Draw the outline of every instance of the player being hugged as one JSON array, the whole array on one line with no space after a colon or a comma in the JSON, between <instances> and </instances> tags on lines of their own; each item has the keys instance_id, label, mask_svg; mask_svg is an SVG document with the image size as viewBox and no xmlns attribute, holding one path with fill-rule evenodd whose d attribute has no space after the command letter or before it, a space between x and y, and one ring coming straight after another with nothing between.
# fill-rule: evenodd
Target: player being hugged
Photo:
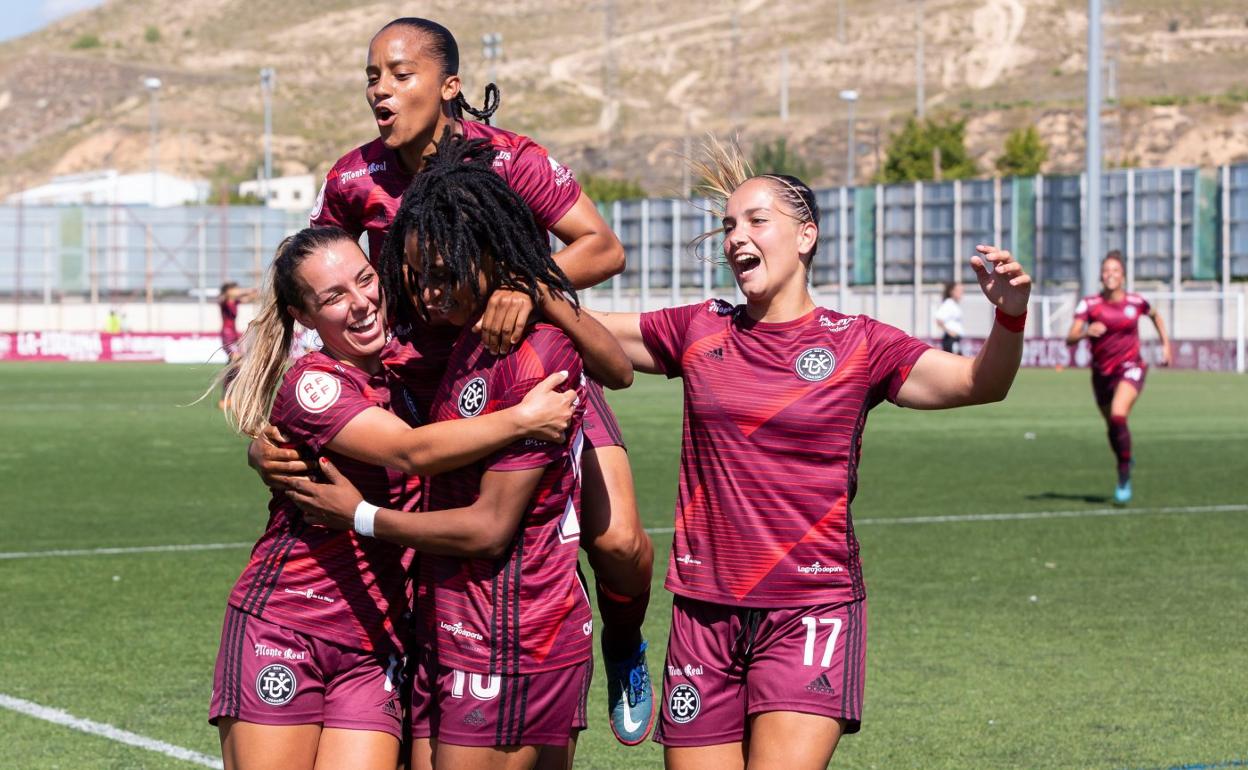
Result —
<instances>
[{"instance_id":1,"label":"player being hugged","mask_svg":"<svg viewBox=\"0 0 1248 770\"><path fill-rule=\"evenodd\" d=\"M392 543L310 525L287 496L275 492L269 506L269 522L230 595L214 677L210 721L219 727L226 769L344 767L394 770L398 755L402 707L396 685L412 594L407 574L412 552ZM405 389L381 364L387 336L379 278L352 237L338 228L308 228L282 241L272 266L262 307L247 332L243 356L228 368L227 417L238 430L253 436L272 423L306 456L332 457L339 470L373 498L401 511L415 510L421 498L420 476L473 462L522 438L559 438L571 422L574 396L553 391L568 375L560 371L515 408L460 424L418 427ZM325 347L304 356L284 373L296 321L318 333Z\"/></svg>"},{"instance_id":2,"label":"player being hugged","mask_svg":"<svg viewBox=\"0 0 1248 770\"><path fill-rule=\"evenodd\" d=\"M458 44L449 30L428 18L402 17L389 22L369 41L365 94L379 137L342 156L329 171L312 214L312 225L338 225L357 237L367 232L370 257L376 265L403 195L447 130L470 139L487 139L494 153L490 168L521 196L540 226L567 245L554 258L576 289L594 286L624 269L624 250L591 199L583 193L571 170L555 161L543 146L524 136L487 124L499 105L498 89L490 83L481 109L471 107L461 91ZM608 706L611 728L621 742L634 745L644 740L654 721L653 697L641 631L648 603L652 576L653 547L640 522L630 466L622 435L595 377L587 383L583 546L594 569L600 611L603 618L602 645L608 678ZM423 410L433 394L459 330L430 325L420 319L395 316L391 320L404 344L386 359L402 376ZM503 354L517 344L535 307L527 293L501 287L492 294L477 324L490 352ZM285 475L300 469L298 458L268 442L255 442L249 459L271 483L279 468ZM590 374L596 374L592 361L586 361Z\"/></svg>"},{"instance_id":3,"label":"player being hugged","mask_svg":"<svg viewBox=\"0 0 1248 770\"><path fill-rule=\"evenodd\" d=\"M363 527L376 537L421 551L419 600L421 646L429 651L418 667L412 700L413 768L533 767L540 756L554 768L569 765L577 730L585 728L584 707L591 673L592 623L588 599L577 570L582 434L579 410L565 441L518 441L477 464L431 479L429 511L410 517L397 510L380 510ZM444 137L406 194L384 248L383 265L401 258L402 270L386 270L388 295L411 301L403 286L413 291L421 315L462 327L431 408L434 424L453 425L506 407L552 371L566 370L583 406L586 392L578 350L597 349L605 353L600 370L612 386L629 385L633 369L608 330L578 310L572 285L551 257L548 239L522 200L490 167L493 153L487 141ZM565 330L540 321L506 354L494 355L472 328L494 292L504 288L524 292ZM331 485L298 480L290 493L310 517L334 527L362 528L356 509L371 496L329 470Z\"/></svg>"},{"instance_id":4,"label":"player being hugged","mask_svg":"<svg viewBox=\"0 0 1248 770\"><path fill-rule=\"evenodd\" d=\"M1116 503L1125 504L1131 500L1132 439L1128 426L1129 414L1144 385L1148 367L1140 353L1138 323L1144 315L1151 319L1161 340L1164 366L1169 366L1172 360L1170 342L1160 314L1142 296L1124 289L1125 268L1120 251L1113 250L1106 255L1101 266L1101 293L1080 300L1067 339L1067 344L1073 346L1086 337L1090 339L1092 358L1092 386L1097 405L1106 422L1109 443L1117 462L1117 482L1114 497Z\"/></svg>"},{"instance_id":5,"label":"player being hugged","mask_svg":"<svg viewBox=\"0 0 1248 770\"><path fill-rule=\"evenodd\" d=\"M817 249L819 213L814 192L798 178L780 175L752 176L736 149L708 146L710 159L694 167L726 209L722 214L723 252L746 302L741 306L718 300L641 314L596 314L619 339L636 369L684 379L684 432L674 538L666 586L675 594L659 722L655 732L669 768L824 768L842 735L859 730L863 702L867 604L851 511L867 412L886 399L907 408L936 409L997 401L1005 398L1020 362L1031 280L1008 252L981 245L971 260L982 290L996 308L996 324L975 359L938 351L886 323L817 306L808 290L809 269Z\"/></svg>"}]
</instances>

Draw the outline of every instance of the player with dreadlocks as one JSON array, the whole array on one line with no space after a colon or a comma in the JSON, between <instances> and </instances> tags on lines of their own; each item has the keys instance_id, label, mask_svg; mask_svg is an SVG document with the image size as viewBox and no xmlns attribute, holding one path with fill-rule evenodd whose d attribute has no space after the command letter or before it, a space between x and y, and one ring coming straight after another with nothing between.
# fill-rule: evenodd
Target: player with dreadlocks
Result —
<instances>
[{"instance_id":1,"label":"player with dreadlocks","mask_svg":"<svg viewBox=\"0 0 1248 770\"><path fill-rule=\"evenodd\" d=\"M519 441L478 464L432 478L429 489L429 512L414 517L383 509L367 527L376 537L421 550L418 626L426 656L418 663L412 698L413 767L453 768L522 767L570 765L577 730L585 728L584 708L592 666L592 616L577 564L583 435L579 411L564 442ZM608 331L579 309L572 283L551 257L548 239L521 198L490 169L492 151L485 141L446 137L407 191L383 251L382 276L397 312L414 312L461 328L429 416L434 423L488 414L508 406L551 371L566 370L583 403L585 390L580 350L594 350L609 384L624 386L631 382L631 364ZM539 320L516 348L503 355L492 354L472 328L494 292L505 289L526 294L560 327ZM291 494L312 521L340 529L355 528L362 494L330 466L327 485L297 479Z\"/></svg>"},{"instance_id":2,"label":"player with dreadlocks","mask_svg":"<svg viewBox=\"0 0 1248 770\"><path fill-rule=\"evenodd\" d=\"M736 149L710 146L711 159L692 170L711 184L723 225L723 251L745 302L735 306L721 299L641 314L597 314L621 342L637 370L682 378L685 398L684 435L674 536L666 586L675 594L664 681L664 706L655 732L669 768L780 768L802 770L827 767L841 735L859 729L865 672L866 598L850 507L856 491L862 435L868 411L886 399L904 407L935 409L1004 399L1019 365L1030 280L1009 253L982 245L970 260L986 298L997 308L997 323L975 359L945 353L877 320L818 307L809 291L809 271L819 243L819 208L812 189L794 176L752 173Z\"/></svg>"},{"instance_id":3,"label":"player with dreadlocks","mask_svg":"<svg viewBox=\"0 0 1248 770\"><path fill-rule=\"evenodd\" d=\"M464 112L486 122L498 107L497 87L488 88L483 109L470 108L461 91L458 45L450 30L429 19L406 17L388 22L373 38L368 48L366 97L380 137L343 156L329 172L312 215L312 224L338 226L356 236L367 232L370 257L376 263L403 194L446 130L458 135L489 140L495 152L490 168L521 196L539 225L567 245L554 257L574 287L587 289L624 269L624 249L570 170L551 159L545 148L528 138L481 122L461 119ZM602 646L608 678L608 708L613 732L625 744L641 743L650 730L654 720L653 697L641 631L649 599L654 549L640 522L629 460L619 428L598 384L590 380L586 406L585 495L583 544L595 573L599 607L603 618ZM428 405L456 335L415 317L392 316L395 331L408 342L387 364L398 371L423 407ZM478 323L488 349L505 354L520 338L535 304L529 294L504 288L494 292ZM253 442L250 459L269 485L282 486L290 475L307 471L296 455L271 443L278 438L270 434L270 442Z\"/></svg>"}]
</instances>

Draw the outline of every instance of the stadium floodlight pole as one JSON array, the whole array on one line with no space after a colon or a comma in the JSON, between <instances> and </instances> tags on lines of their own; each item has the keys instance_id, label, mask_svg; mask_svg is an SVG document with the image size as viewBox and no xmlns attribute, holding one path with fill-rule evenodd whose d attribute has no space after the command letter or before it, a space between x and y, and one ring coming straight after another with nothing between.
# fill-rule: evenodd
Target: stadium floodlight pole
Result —
<instances>
[{"instance_id":1,"label":"stadium floodlight pole","mask_svg":"<svg viewBox=\"0 0 1248 770\"><path fill-rule=\"evenodd\" d=\"M1101 119L1102 98L1101 77L1102 45L1101 25L1101 0L1088 0L1088 45L1087 60L1085 198L1083 251L1081 263L1082 295L1087 296L1097 293L1099 282L1099 261L1102 250L1102 172Z\"/></svg>"},{"instance_id":2,"label":"stadium floodlight pole","mask_svg":"<svg viewBox=\"0 0 1248 770\"><path fill-rule=\"evenodd\" d=\"M143 84L149 94L149 107L151 158L151 205L156 207L158 199L158 164L159 148L158 125L158 94L163 82L157 77L144 77Z\"/></svg>"},{"instance_id":3,"label":"stadium floodlight pole","mask_svg":"<svg viewBox=\"0 0 1248 770\"><path fill-rule=\"evenodd\" d=\"M483 56L487 63L487 78L488 82L497 82L496 62L502 57L502 45L503 37L501 33L495 32L487 33L482 36Z\"/></svg>"},{"instance_id":4,"label":"stadium floodlight pole","mask_svg":"<svg viewBox=\"0 0 1248 770\"><path fill-rule=\"evenodd\" d=\"M273 68L265 67L260 70L260 81L263 99L264 117L264 134L263 138L264 168L261 183L261 197L265 206L269 206L269 184L272 177L272 92L275 85L275 78L276 74Z\"/></svg>"},{"instance_id":5,"label":"stadium floodlight pole","mask_svg":"<svg viewBox=\"0 0 1248 770\"><path fill-rule=\"evenodd\" d=\"M789 117L789 52L787 47L781 49L780 84L780 98L779 117L782 122L787 122Z\"/></svg>"},{"instance_id":6,"label":"stadium floodlight pole","mask_svg":"<svg viewBox=\"0 0 1248 770\"><path fill-rule=\"evenodd\" d=\"M916 43L916 111L917 119L921 121L925 118L925 86L924 15L924 5L923 0L918 0L917 6L916 27L917 38Z\"/></svg>"},{"instance_id":7,"label":"stadium floodlight pole","mask_svg":"<svg viewBox=\"0 0 1248 770\"><path fill-rule=\"evenodd\" d=\"M856 158L855 129L855 105L859 97L858 91L850 89L840 91L839 98L847 104L847 146L846 169L846 187L852 187L855 182Z\"/></svg>"}]
</instances>

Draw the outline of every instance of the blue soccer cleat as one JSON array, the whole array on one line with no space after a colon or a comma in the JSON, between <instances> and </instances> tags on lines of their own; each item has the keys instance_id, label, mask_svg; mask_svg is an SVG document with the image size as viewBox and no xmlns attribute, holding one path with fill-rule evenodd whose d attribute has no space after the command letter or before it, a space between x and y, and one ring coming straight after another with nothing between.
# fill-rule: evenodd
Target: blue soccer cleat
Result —
<instances>
[{"instance_id":1,"label":"blue soccer cleat","mask_svg":"<svg viewBox=\"0 0 1248 770\"><path fill-rule=\"evenodd\" d=\"M1115 504L1122 505L1129 503L1132 498L1132 486L1129 478L1124 481L1120 482L1116 487L1114 495Z\"/></svg>"},{"instance_id":2,"label":"blue soccer cleat","mask_svg":"<svg viewBox=\"0 0 1248 770\"><path fill-rule=\"evenodd\" d=\"M604 663L608 678L608 705L611 728L618 741L625 745L633 746L642 743L651 731L656 715L653 690L646 662L646 642L642 641L634 655L619 661L611 661L604 656Z\"/></svg>"}]
</instances>

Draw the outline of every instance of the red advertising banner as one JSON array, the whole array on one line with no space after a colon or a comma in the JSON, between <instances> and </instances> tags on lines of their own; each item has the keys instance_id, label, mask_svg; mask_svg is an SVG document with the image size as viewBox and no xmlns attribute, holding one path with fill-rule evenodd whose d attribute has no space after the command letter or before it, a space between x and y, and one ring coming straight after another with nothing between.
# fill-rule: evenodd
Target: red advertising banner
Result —
<instances>
[{"instance_id":1,"label":"red advertising banner","mask_svg":"<svg viewBox=\"0 0 1248 770\"><path fill-rule=\"evenodd\" d=\"M41 331L37 332L0 332L0 361L119 361L185 363L226 362L219 336L199 333L122 333Z\"/></svg>"}]
</instances>

